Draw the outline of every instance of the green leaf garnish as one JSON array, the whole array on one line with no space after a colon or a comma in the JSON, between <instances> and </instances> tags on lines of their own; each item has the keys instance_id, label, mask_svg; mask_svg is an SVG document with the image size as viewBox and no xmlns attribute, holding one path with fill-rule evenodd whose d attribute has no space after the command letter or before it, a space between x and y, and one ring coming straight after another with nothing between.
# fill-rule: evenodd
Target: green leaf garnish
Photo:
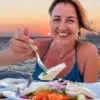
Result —
<instances>
[{"instance_id":1,"label":"green leaf garnish","mask_svg":"<svg viewBox=\"0 0 100 100\"><path fill-rule=\"evenodd\" d=\"M44 76L48 74L46 69L42 74Z\"/></svg>"}]
</instances>

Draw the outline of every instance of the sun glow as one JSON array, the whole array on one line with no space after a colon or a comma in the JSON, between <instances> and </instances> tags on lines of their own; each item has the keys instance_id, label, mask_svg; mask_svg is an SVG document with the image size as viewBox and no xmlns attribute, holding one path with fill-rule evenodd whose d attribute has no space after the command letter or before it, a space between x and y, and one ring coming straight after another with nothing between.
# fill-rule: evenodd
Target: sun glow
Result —
<instances>
[{"instance_id":1,"label":"sun glow","mask_svg":"<svg viewBox=\"0 0 100 100\"><path fill-rule=\"evenodd\" d=\"M48 32L48 36L52 35L50 34L52 33Z\"/></svg>"}]
</instances>

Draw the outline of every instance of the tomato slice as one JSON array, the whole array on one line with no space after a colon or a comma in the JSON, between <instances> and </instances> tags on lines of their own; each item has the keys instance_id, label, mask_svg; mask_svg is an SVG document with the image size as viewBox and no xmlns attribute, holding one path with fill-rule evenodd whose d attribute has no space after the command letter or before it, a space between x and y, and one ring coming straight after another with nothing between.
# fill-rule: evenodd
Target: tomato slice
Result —
<instances>
[{"instance_id":1,"label":"tomato slice","mask_svg":"<svg viewBox=\"0 0 100 100\"><path fill-rule=\"evenodd\" d=\"M68 96L58 93L54 92L43 91L38 93L34 96L33 96L31 100L68 100Z\"/></svg>"},{"instance_id":2,"label":"tomato slice","mask_svg":"<svg viewBox=\"0 0 100 100\"><path fill-rule=\"evenodd\" d=\"M56 93L57 92L53 92L49 94L48 95L48 100L68 100L68 97L62 94Z\"/></svg>"},{"instance_id":3,"label":"tomato slice","mask_svg":"<svg viewBox=\"0 0 100 100\"><path fill-rule=\"evenodd\" d=\"M34 96L33 96L31 100L47 100L47 99L49 92L47 91L43 91L38 93Z\"/></svg>"}]
</instances>

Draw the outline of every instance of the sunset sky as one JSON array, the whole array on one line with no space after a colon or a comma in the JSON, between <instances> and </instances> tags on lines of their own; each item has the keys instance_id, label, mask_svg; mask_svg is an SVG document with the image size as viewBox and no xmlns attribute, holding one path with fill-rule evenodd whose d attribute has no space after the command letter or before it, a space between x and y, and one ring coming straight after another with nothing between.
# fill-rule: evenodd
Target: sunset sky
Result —
<instances>
[{"instance_id":1,"label":"sunset sky","mask_svg":"<svg viewBox=\"0 0 100 100\"><path fill-rule=\"evenodd\" d=\"M0 32L0 36L11 36L12 34L10 32L15 32L18 30L16 29L22 28L26 28L26 26L29 30L31 32L44 34L48 34L49 30L49 18L48 11L49 5L50 5L52 0L0 0ZM89 20L93 20L94 26L95 28L96 26L97 30L99 30L100 22L100 0L80 0L86 9L86 10L88 14ZM8 32L10 33L1 33L2 32Z\"/></svg>"}]
</instances>

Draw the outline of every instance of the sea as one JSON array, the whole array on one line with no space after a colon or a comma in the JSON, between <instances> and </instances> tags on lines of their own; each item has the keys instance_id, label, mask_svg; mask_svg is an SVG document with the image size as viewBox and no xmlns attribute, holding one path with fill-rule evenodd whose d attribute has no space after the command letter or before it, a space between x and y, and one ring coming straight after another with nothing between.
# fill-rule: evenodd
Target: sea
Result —
<instances>
[{"instance_id":1,"label":"sea","mask_svg":"<svg viewBox=\"0 0 100 100\"><path fill-rule=\"evenodd\" d=\"M26 61L21 62L14 64L13 64L6 66L0 66L0 73L3 72L9 71L18 72L23 72L32 73L34 69L34 67L36 63L36 59L34 58L32 59L30 59ZM91 35L87 35L85 40L83 40L81 41L93 43L97 48L98 49L98 53L100 56L100 35L99 35L89 34ZM2 50L8 47L9 45L9 39L10 41L11 37L0 37L0 50ZM35 38L39 38L37 37L32 37ZM100 80L100 75L99 78Z\"/></svg>"},{"instance_id":2,"label":"sea","mask_svg":"<svg viewBox=\"0 0 100 100\"><path fill-rule=\"evenodd\" d=\"M13 64L6 66L0 66L0 72L11 71L15 72L13 71L18 72L23 72L32 73L33 70L36 63L36 59L34 58L32 59L30 59L26 61L21 62L14 64ZM9 46L9 40L12 38L10 37L0 37L0 50L3 50Z\"/></svg>"}]
</instances>

